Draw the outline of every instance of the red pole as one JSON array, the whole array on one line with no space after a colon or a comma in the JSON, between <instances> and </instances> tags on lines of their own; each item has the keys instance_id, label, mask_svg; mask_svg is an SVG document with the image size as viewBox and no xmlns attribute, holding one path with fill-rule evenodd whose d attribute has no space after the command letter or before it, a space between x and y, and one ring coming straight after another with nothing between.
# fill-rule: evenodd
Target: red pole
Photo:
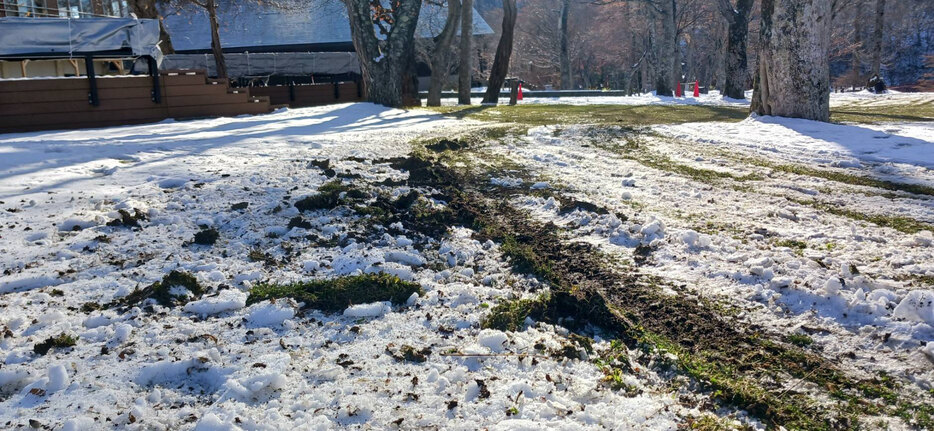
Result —
<instances>
[{"instance_id":1,"label":"red pole","mask_svg":"<svg viewBox=\"0 0 934 431\"><path fill-rule=\"evenodd\" d=\"M697 79L695 82L693 97L698 98L700 94L699 89L699 82Z\"/></svg>"},{"instance_id":2,"label":"red pole","mask_svg":"<svg viewBox=\"0 0 934 431\"><path fill-rule=\"evenodd\" d=\"M680 82L678 82L677 85L675 95L675 97L681 97L682 95L682 87Z\"/></svg>"},{"instance_id":3,"label":"red pole","mask_svg":"<svg viewBox=\"0 0 934 431\"><path fill-rule=\"evenodd\" d=\"M518 95L517 100L523 100L523 95L521 81L518 85Z\"/></svg>"}]
</instances>

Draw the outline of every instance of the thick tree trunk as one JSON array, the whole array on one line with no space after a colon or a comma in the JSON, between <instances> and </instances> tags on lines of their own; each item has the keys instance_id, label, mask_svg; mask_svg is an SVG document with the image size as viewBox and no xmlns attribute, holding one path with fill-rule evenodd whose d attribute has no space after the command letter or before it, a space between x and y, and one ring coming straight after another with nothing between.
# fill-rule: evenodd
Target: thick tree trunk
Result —
<instances>
[{"instance_id":1,"label":"thick tree trunk","mask_svg":"<svg viewBox=\"0 0 934 431\"><path fill-rule=\"evenodd\" d=\"M496 104L498 102L499 94L508 72L510 59L513 47L514 32L517 14L516 0L503 0L504 12L501 37L498 44L488 83L488 87L484 97L482 103Z\"/></svg>"},{"instance_id":2,"label":"thick tree trunk","mask_svg":"<svg viewBox=\"0 0 934 431\"><path fill-rule=\"evenodd\" d=\"M163 17L160 14L155 4L156 0L130 0L129 3L130 10L139 18L144 19L158 19L160 23L160 49L165 54L170 54L174 53L174 48L171 41L171 38L164 25Z\"/></svg>"},{"instance_id":3,"label":"thick tree trunk","mask_svg":"<svg viewBox=\"0 0 934 431\"><path fill-rule=\"evenodd\" d=\"M759 64L751 110L761 115L771 115L829 121L829 64L828 55L830 40L831 0L762 0L761 34L758 59Z\"/></svg>"},{"instance_id":4,"label":"thick tree trunk","mask_svg":"<svg viewBox=\"0 0 934 431\"><path fill-rule=\"evenodd\" d=\"M559 24L560 42L559 51L560 73L560 89L567 90L573 89L573 79L571 71L569 50L568 41L568 24L571 0L563 0Z\"/></svg>"},{"instance_id":5,"label":"thick tree trunk","mask_svg":"<svg viewBox=\"0 0 934 431\"><path fill-rule=\"evenodd\" d=\"M876 0L876 6L874 28L872 45L871 62L872 60L871 71L872 75L881 77L881 63L884 21L884 17L886 0Z\"/></svg>"},{"instance_id":6,"label":"thick tree trunk","mask_svg":"<svg viewBox=\"0 0 934 431\"><path fill-rule=\"evenodd\" d=\"M659 18L662 24L657 56L658 60L658 66L656 72L656 94L662 96L674 96L674 85L680 80L680 57L677 44L676 9L675 0L661 0L660 5Z\"/></svg>"},{"instance_id":7,"label":"thick tree trunk","mask_svg":"<svg viewBox=\"0 0 934 431\"><path fill-rule=\"evenodd\" d=\"M445 25L442 31L435 39L433 48L431 54L430 62L431 72L427 103L428 106L441 106L440 99L442 87L447 80L450 71L451 47L458 25L461 12L461 4L459 0L447 0L448 11Z\"/></svg>"},{"instance_id":8,"label":"thick tree trunk","mask_svg":"<svg viewBox=\"0 0 934 431\"><path fill-rule=\"evenodd\" d=\"M736 99L744 99L748 70L747 47L749 14L752 9L754 0L738 0L735 9L728 0L720 0L728 9L721 7L721 11L729 23L727 39L727 50L725 58L725 73L724 96Z\"/></svg>"},{"instance_id":9,"label":"thick tree trunk","mask_svg":"<svg viewBox=\"0 0 934 431\"><path fill-rule=\"evenodd\" d=\"M404 102L404 89L411 89L412 84L403 82L410 73L414 55L414 32L421 5L421 0L400 0L395 3L392 11L393 25L383 40L376 37L370 0L344 0L347 8L353 43L360 62L362 76L366 90L366 98L370 102L392 107L402 106Z\"/></svg>"},{"instance_id":10,"label":"thick tree trunk","mask_svg":"<svg viewBox=\"0 0 934 431\"><path fill-rule=\"evenodd\" d=\"M209 17L212 42L212 52L215 60L216 70L217 79L226 79L228 78L226 66L219 34L219 26L217 16L217 4L216 0L206 0L206 7Z\"/></svg>"},{"instance_id":11,"label":"thick tree trunk","mask_svg":"<svg viewBox=\"0 0 934 431\"><path fill-rule=\"evenodd\" d=\"M459 50L458 81L458 104L463 105L471 105L471 83L472 62L471 49L473 29L473 0L463 0L462 8L461 27L461 36Z\"/></svg>"}]
</instances>

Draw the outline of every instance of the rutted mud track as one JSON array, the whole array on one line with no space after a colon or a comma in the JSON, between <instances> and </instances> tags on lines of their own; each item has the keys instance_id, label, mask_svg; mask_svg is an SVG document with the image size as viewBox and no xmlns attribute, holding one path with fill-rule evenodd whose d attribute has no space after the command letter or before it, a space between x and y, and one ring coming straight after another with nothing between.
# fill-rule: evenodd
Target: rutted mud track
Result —
<instances>
[{"instance_id":1,"label":"rutted mud track","mask_svg":"<svg viewBox=\"0 0 934 431\"><path fill-rule=\"evenodd\" d=\"M446 224L471 226L482 238L515 245L516 252L508 253L515 270L532 274L552 284L552 293L545 303L529 311L536 320L574 322L578 328L590 322L610 337L620 339L631 349L639 349L656 359L670 353L677 357L676 369L696 380L722 402L744 409L770 425L799 429L858 429L867 417L883 415L900 417L913 426L926 427L931 426L931 407L905 399L899 395L899 384L884 376L867 380L852 378L825 358L765 335L756 328L735 320L704 300L677 286L666 285L665 280L639 273L638 268L617 269L608 263L608 259L590 244L563 241L558 226L534 221L526 213L508 204L511 191L491 186L486 178L462 169L452 169L431 155L389 161L396 168L409 171L409 186L433 190L450 200ZM664 294L663 286L676 291L677 295Z\"/></svg>"}]
</instances>

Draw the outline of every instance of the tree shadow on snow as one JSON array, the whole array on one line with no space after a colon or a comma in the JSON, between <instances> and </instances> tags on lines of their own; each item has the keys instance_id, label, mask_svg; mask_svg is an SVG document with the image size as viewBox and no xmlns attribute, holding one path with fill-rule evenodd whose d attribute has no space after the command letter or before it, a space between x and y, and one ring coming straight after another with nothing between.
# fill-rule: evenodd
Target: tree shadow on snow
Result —
<instances>
[{"instance_id":1,"label":"tree shadow on snow","mask_svg":"<svg viewBox=\"0 0 934 431\"><path fill-rule=\"evenodd\" d=\"M326 107L298 109L246 117L220 118L107 128L0 135L0 149L3 153L3 161L0 165L0 181L105 160L137 160L137 154L170 153L162 157L149 158L145 161L128 165L133 168L165 162L170 159L202 154L211 150L242 144L248 140L272 140L294 144L313 144L316 137L324 139L331 135L389 130L402 125L410 126L437 119L434 115L413 116L406 112L367 103L357 103ZM24 192L11 193L0 198L8 198L26 193L38 193L79 181L93 179L95 174L47 183Z\"/></svg>"}]
</instances>

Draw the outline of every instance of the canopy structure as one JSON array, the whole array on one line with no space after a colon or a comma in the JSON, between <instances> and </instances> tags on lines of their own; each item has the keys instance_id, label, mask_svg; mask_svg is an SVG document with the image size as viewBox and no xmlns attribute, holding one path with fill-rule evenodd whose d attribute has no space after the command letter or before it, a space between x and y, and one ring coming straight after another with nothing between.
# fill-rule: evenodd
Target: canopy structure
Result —
<instances>
[{"instance_id":1,"label":"canopy structure","mask_svg":"<svg viewBox=\"0 0 934 431\"><path fill-rule=\"evenodd\" d=\"M0 59L29 59L115 56L138 57L151 57L161 62L162 55L158 46L160 33L159 21L152 19L114 18L47 18L3 17L0 21Z\"/></svg>"},{"instance_id":2,"label":"canopy structure","mask_svg":"<svg viewBox=\"0 0 934 431\"><path fill-rule=\"evenodd\" d=\"M223 1L218 11L219 31L222 48L226 53L248 52L253 53L268 52L316 52L353 51L349 20L343 2L326 0L312 0L297 3L297 7L288 7L291 2L285 1L280 8L270 3L245 0ZM201 8L189 6L180 11L163 6L164 23L177 53L208 53L211 49L210 26L206 12ZM427 2L422 6L417 25L416 37L430 38L441 32L446 20L446 7ZM474 35L493 34L493 30L474 9L473 13Z\"/></svg>"},{"instance_id":3,"label":"canopy structure","mask_svg":"<svg viewBox=\"0 0 934 431\"><path fill-rule=\"evenodd\" d=\"M290 76L360 74L359 62L355 53L351 52L283 52L281 53L230 53L224 54L228 75L236 77L248 77L268 75L286 75ZM215 61L212 54L171 54L166 56L161 66L165 69L204 69L210 75L215 73Z\"/></svg>"}]
</instances>

